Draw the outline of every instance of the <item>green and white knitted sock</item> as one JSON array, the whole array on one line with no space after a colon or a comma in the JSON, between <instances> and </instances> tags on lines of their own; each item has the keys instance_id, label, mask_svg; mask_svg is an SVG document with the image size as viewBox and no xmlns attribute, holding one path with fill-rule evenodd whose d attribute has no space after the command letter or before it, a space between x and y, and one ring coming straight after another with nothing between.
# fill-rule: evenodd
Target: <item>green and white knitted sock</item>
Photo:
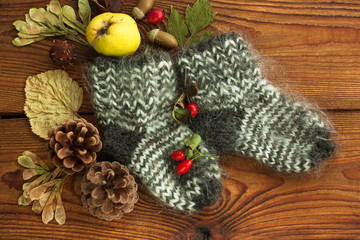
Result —
<instances>
[{"instance_id":1,"label":"green and white knitted sock","mask_svg":"<svg viewBox=\"0 0 360 240\"><path fill-rule=\"evenodd\" d=\"M217 36L188 49L181 51L176 58L176 62L181 81L186 77L188 83L200 83L200 90L193 100L199 107L199 112L192 125L192 129L201 135L209 145L215 148L221 153L237 152L255 158L260 162L270 166L279 171L292 172L306 171L319 164L321 160L330 157L334 150L334 146L329 136L329 128L314 111L309 110L303 105L283 94L263 77L253 55L249 50L241 37L236 32Z\"/></svg>"},{"instance_id":2,"label":"green and white knitted sock","mask_svg":"<svg viewBox=\"0 0 360 240\"><path fill-rule=\"evenodd\" d=\"M220 196L221 188L221 177L218 159L203 157L196 159L190 171L184 175L180 176L175 171L177 163L170 158L171 153L176 150L184 148L183 139L193 132L187 126L176 123L171 114L174 101L177 96L177 83L172 63L168 54L164 52L147 49L144 54L118 58L98 57L90 68L90 76L93 89L93 105L101 127L103 146L103 156L110 160L118 161L127 166L133 174L140 178L142 182L152 193L166 204L179 210L192 211L215 203ZM207 148L205 143L201 143L199 150L204 154L213 155Z\"/></svg>"}]
</instances>

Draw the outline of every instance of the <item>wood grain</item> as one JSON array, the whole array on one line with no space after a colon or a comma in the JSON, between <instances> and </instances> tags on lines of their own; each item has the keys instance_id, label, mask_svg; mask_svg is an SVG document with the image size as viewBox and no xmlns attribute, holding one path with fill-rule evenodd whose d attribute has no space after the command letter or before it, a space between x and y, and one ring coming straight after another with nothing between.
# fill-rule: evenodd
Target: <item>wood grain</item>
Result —
<instances>
[{"instance_id":1,"label":"wood grain","mask_svg":"<svg viewBox=\"0 0 360 240\"><path fill-rule=\"evenodd\" d=\"M309 97L318 103L320 107L330 109L360 109L360 76L357 70L360 66L360 44L359 40L360 26L358 19L360 12L360 4L355 1L344 3L340 1L308 1L304 3L297 1L237 1L223 0L211 2L217 15L211 28L217 32L236 31L241 31L261 56L265 56L263 69L271 80L283 87L289 88L302 95ZM0 93L2 97L0 101L0 111L4 114L22 114L24 101L23 88L27 77L49 69L57 68L48 57L48 51L51 44L51 40L45 40L27 47L13 47L11 41L16 35L16 30L11 24L14 20L22 19L30 7L45 7L48 1L10 1L0 0L1 29L0 34L0 47L2 54L0 61ZM158 0L155 6L164 9L168 18L170 5L183 14L187 3L191 5L192 1L174 1ZM70 75L84 87L86 84L82 77L82 66L80 63L69 69ZM87 95L80 112L85 113L93 112ZM152 27L139 21L141 31L143 38ZM128 1L125 12L130 13L136 1ZM67 0L61 2L65 4L74 2ZM166 28L163 23L160 28Z\"/></svg>"},{"instance_id":2,"label":"wood grain","mask_svg":"<svg viewBox=\"0 0 360 240\"><path fill-rule=\"evenodd\" d=\"M21 177L22 168L16 163L16 158L25 149L31 150L43 158L47 157L45 142L33 134L26 119L0 119L0 174L1 178L0 187L0 239L32 239L50 236L55 239L90 239L203 239L204 234L210 234L210 239L341 239L356 239L360 234L359 224L360 218L360 164L358 160L360 155L360 112L331 112L330 116L337 131L336 139L339 144L338 153L321 167L312 173L297 175L278 174L267 168L258 164L254 160L235 155L223 156L221 162L224 172L224 187L221 200L215 205L192 215L180 213L160 205L155 198L140 184L140 200L133 212L114 222L103 221L89 215L81 206L79 185L80 175L67 182L63 196L67 217L65 226L59 226L53 221L47 225L41 224L41 217L31 211L30 207L17 206L17 199L20 195L23 181Z\"/></svg>"},{"instance_id":3,"label":"wood grain","mask_svg":"<svg viewBox=\"0 0 360 240\"><path fill-rule=\"evenodd\" d=\"M223 188L222 197L217 204L192 215L177 212L162 205L140 184L140 200L133 212L114 222L106 222L89 215L81 206L79 185L80 175L67 181L63 196L67 219L65 226L59 226L53 221L46 225L41 223L41 217L31 211L30 207L18 206L17 199L21 193L23 168L16 163L16 158L25 150L33 151L43 159L47 158L46 143L30 131L30 126L23 112L25 79L29 76L58 67L53 64L48 56L51 40L46 40L21 48L12 46L11 41L17 34L11 22L25 18L24 14L32 7L46 7L48 0L0 0L0 48L2 55L0 59L0 119L0 153L0 239L132 239L223 239L227 240L252 239L360 239L360 56L360 4L358 0L324 0L320 1L278 0L209 0L217 14L211 29L217 32L241 31L258 55L265 75L278 86L289 91L306 97L328 111L337 133L332 135L338 142L338 152L319 168L310 173L297 175L278 174L250 159L236 155L221 156L221 165L223 169ZM83 78L85 62L79 62L67 70L72 78L85 90L84 102L80 110L80 114L94 121L87 85ZM192 4L194 0L157 0L154 7L164 9L166 19L159 27L165 30L171 4L183 15L187 4ZM143 39L152 27L140 21L139 26ZM125 12L129 13L137 1L126 1ZM78 46L81 55L92 57L85 49ZM59 0L63 4L77 5L74 0Z\"/></svg>"}]
</instances>

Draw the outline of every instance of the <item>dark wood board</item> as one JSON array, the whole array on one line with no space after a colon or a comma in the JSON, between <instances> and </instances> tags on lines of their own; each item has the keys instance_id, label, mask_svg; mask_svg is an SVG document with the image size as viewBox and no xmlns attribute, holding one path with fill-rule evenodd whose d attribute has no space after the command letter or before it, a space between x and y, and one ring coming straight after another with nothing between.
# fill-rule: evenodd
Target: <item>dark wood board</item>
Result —
<instances>
[{"instance_id":1,"label":"dark wood board","mask_svg":"<svg viewBox=\"0 0 360 240\"><path fill-rule=\"evenodd\" d=\"M360 37L360 3L355 0L344 1L340 0L308 1L288 0L257 1L247 0L228 0L210 1L217 15L210 28L217 32L240 31L259 55L264 73L274 84L295 94L306 97L312 102L327 110L337 132L333 136L339 145L336 154L317 169L309 173L296 175L278 174L248 158L236 155L221 156L221 164L223 171L223 187L222 198L217 204L192 215L177 212L162 205L140 184L140 199L133 212L114 222L102 221L88 214L81 206L79 184L80 176L75 176L67 182L63 195L67 218L66 225L60 226L53 221L46 225L41 222L41 216L32 212L31 207L17 206L17 198L21 195L22 175L23 168L17 164L16 159L24 150L31 150L43 158L47 158L46 142L31 132L29 123L23 111L25 82L28 76L59 67L52 63L48 55L52 40L47 40L25 47L13 47L11 41L16 35L16 30L11 24L16 20L24 19L24 15L31 7L45 7L48 1L18 0L6 1L0 0L0 83L0 211L0 239L213 239L360 239ZM193 4L191 0L181 1L157 0L154 6L165 10L165 18L169 16L171 5L183 15L187 4ZM79 62L67 70L72 78L85 90L86 86L83 76L85 63ZM80 114L95 121L88 91L85 95ZM138 23L143 38L151 28L148 24ZM125 1L128 14L137 1ZM63 4L77 5L71 0L59 1ZM167 24L160 24L160 28L165 28ZM79 46L80 51L87 51Z\"/></svg>"}]
</instances>

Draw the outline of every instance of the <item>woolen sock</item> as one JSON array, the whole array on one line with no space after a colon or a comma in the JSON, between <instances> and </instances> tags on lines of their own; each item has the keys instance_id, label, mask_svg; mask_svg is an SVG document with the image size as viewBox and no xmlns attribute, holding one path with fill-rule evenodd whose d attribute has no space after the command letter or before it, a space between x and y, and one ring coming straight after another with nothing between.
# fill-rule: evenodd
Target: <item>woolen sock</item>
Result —
<instances>
[{"instance_id":1,"label":"woolen sock","mask_svg":"<svg viewBox=\"0 0 360 240\"><path fill-rule=\"evenodd\" d=\"M172 62L168 54L158 50L147 49L144 53L120 58L98 57L90 68L89 74L92 85L92 99L95 111L101 127L103 146L103 156L107 156L105 160L118 161L127 166L132 173L136 175L149 190L164 203L179 210L192 211L214 204L220 196L221 190L221 175L217 158L200 157L195 160L189 172L181 176L176 173L176 167L178 163L170 158L171 153L176 150L181 150L185 147L183 141L186 136L193 133L187 125L180 125L173 119L171 114L174 102L177 97L177 83ZM215 150L211 151L206 147L206 143L202 142L198 148L203 154L214 155Z\"/></svg>"},{"instance_id":2,"label":"woolen sock","mask_svg":"<svg viewBox=\"0 0 360 240\"><path fill-rule=\"evenodd\" d=\"M236 33L230 33L217 36L188 49L181 50L176 57L176 66L179 78L182 83L186 77L187 83L196 83L200 85L198 95L194 97L192 102L198 105L199 111L190 128L203 137L207 143L221 153L237 152L255 158L260 162L270 166L279 171L290 172L297 172L306 171L317 165L324 159L330 157L334 150L334 146L329 135L329 128L320 118L315 111L310 110L304 105L281 93L281 91L266 80L263 76L253 54L248 48L240 35Z\"/></svg>"}]
</instances>

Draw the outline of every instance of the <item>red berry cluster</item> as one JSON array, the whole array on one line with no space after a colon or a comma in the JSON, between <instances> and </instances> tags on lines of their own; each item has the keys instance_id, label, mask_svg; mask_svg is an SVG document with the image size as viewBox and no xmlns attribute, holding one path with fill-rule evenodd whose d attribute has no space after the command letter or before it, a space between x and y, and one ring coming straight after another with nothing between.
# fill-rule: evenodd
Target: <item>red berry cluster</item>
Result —
<instances>
[{"instance_id":1,"label":"red berry cluster","mask_svg":"<svg viewBox=\"0 0 360 240\"><path fill-rule=\"evenodd\" d=\"M178 151L174 151L171 155L171 158L176 161L181 161L176 168L176 172L180 175L183 175L189 171L193 163L193 161L194 160L190 159L185 160L185 154L183 151L179 150L176 150ZM186 161L183 161L184 160Z\"/></svg>"},{"instance_id":2,"label":"red berry cluster","mask_svg":"<svg viewBox=\"0 0 360 240\"><path fill-rule=\"evenodd\" d=\"M216 156L210 156L202 154L198 149L197 149L201 142L201 137L197 134L190 134L184 139L184 143L187 148L187 154L186 154L181 150L177 150L172 153L170 157L174 160L180 162L176 168L176 172L180 175L183 175L189 171L192 166L193 162L196 158L203 157L218 157Z\"/></svg>"},{"instance_id":3,"label":"red berry cluster","mask_svg":"<svg viewBox=\"0 0 360 240\"><path fill-rule=\"evenodd\" d=\"M176 172L180 175L182 175L188 172L190 169L192 165L193 161L190 159L185 160L185 154L183 151L179 150L176 151L175 151L171 154L171 158L176 161L181 161L178 165L176 169ZM186 161L183 161L184 160Z\"/></svg>"},{"instance_id":4,"label":"red berry cluster","mask_svg":"<svg viewBox=\"0 0 360 240\"><path fill-rule=\"evenodd\" d=\"M188 124L190 124L193 119L198 113L198 108L196 104L191 102L190 98L196 95L198 91L199 87L199 85L195 84L188 84L190 85L186 85L183 92L180 96L175 102L173 112L173 116L176 121Z\"/></svg>"}]
</instances>

